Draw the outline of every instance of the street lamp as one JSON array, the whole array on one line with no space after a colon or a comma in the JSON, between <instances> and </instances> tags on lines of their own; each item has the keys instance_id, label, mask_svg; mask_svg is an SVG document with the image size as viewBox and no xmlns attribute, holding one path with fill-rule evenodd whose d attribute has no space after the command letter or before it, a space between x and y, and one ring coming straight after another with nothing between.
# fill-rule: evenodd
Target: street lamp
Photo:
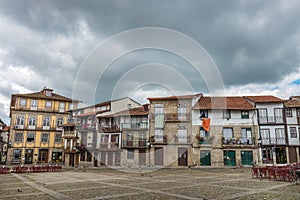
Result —
<instances>
[{"instance_id":1,"label":"street lamp","mask_svg":"<svg viewBox=\"0 0 300 200\"><path fill-rule=\"evenodd\" d=\"M153 145L149 142L151 141L147 141L146 146L147 144L148 150L148 156L149 164L149 168L151 165L150 152L150 150L152 146Z\"/></svg>"}]
</instances>

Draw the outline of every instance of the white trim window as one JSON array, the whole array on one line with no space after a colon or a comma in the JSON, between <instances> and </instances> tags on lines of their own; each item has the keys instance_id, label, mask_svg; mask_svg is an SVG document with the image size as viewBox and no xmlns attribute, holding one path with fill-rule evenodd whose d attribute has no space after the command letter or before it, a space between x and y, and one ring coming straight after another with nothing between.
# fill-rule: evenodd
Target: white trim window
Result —
<instances>
[{"instance_id":1,"label":"white trim window","mask_svg":"<svg viewBox=\"0 0 300 200\"><path fill-rule=\"evenodd\" d=\"M46 101L45 104L45 108L49 108L48 109L52 107L52 102L50 101Z\"/></svg>"},{"instance_id":2,"label":"white trim window","mask_svg":"<svg viewBox=\"0 0 300 200\"><path fill-rule=\"evenodd\" d=\"M37 105L38 101L34 99L32 99L31 102L31 110L37 110Z\"/></svg>"},{"instance_id":3,"label":"white trim window","mask_svg":"<svg viewBox=\"0 0 300 200\"><path fill-rule=\"evenodd\" d=\"M65 103L64 102L60 102L59 105L59 112L65 112Z\"/></svg>"},{"instance_id":4,"label":"white trim window","mask_svg":"<svg viewBox=\"0 0 300 200\"><path fill-rule=\"evenodd\" d=\"M19 104L20 106L25 107L26 107L27 103L27 99L23 98L21 98Z\"/></svg>"},{"instance_id":5,"label":"white trim window","mask_svg":"<svg viewBox=\"0 0 300 200\"><path fill-rule=\"evenodd\" d=\"M50 117L44 117L43 120L43 129L45 129L49 130L50 126Z\"/></svg>"},{"instance_id":6,"label":"white trim window","mask_svg":"<svg viewBox=\"0 0 300 200\"><path fill-rule=\"evenodd\" d=\"M49 134L47 133L42 133L41 140L42 143L48 143Z\"/></svg>"},{"instance_id":7,"label":"white trim window","mask_svg":"<svg viewBox=\"0 0 300 200\"><path fill-rule=\"evenodd\" d=\"M29 116L28 123L28 128L31 129L35 129L36 125L36 116Z\"/></svg>"}]
</instances>

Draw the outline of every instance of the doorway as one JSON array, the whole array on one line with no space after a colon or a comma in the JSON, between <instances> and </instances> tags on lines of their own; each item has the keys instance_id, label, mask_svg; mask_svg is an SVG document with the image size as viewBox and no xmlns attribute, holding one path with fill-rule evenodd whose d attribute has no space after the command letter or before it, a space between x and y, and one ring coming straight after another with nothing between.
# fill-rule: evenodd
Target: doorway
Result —
<instances>
[{"instance_id":1,"label":"doorway","mask_svg":"<svg viewBox=\"0 0 300 200\"><path fill-rule=\"evenodd\" d=\"M25 164L32 164L33 162L33 149L26 149L25 154Z\"/></svg>"},{"instance_id":2,"label":"doorway","mask_svg":"<svg viewBox=\"0 0 300 200\"><path fill-rule=\"evenodd\" d=\"M187 166L188 156L187 152L187 148L178 148L178 166Z\"/></svg>"},{"instance_id":3,"label":"doorway","mask_svg":"<svg viewBox=\"0 0 300 200\"><path fill-rule=\"evenodd\" d=\"M253 163L253 152L251 151L241 151L241 163L242 165L246 165L251 166Z\"/></svg>"},{"instance_id":4,"label":"doorway","mask_svg":"<svg viewBox=\"0 0 300 200\"><path fill-rule=\"evenodd\" d=\"M41 163L48 163L48 158L49 150L47 149L40 149L39 152L38 157L38 161Z\"/></svg>"},{"instance_id":5,"label":"doorway","mask_svg":"<svg viewBox=\"0 0 300 200\"><path fill-rule=\"evenodd\" d=\"M140 149L139 152L139 165L143 166L146 165L146 150L144 149Z\"/></svg>"},{"instance_id":6,"label":"doorway","mask_svg":"<svg viewBox=\"0 0 300 200\"><path fill-rule=\"evenodd\" d=\"M224 166L236 166L236 158L235 151L224 151Z\"/></svg>"},{"instance_id":7,"label":"doorway","mask_svg":"<svg viewBox=\"0 0 300 200\"><path fill-rule=\"evenodd\" d=\"M155 147L154 150L155 151L154 156L155 157L154 161L154 165L163 165L163 158L164 160L163 153L163 147Z\"/></svg>"}]
</instances>

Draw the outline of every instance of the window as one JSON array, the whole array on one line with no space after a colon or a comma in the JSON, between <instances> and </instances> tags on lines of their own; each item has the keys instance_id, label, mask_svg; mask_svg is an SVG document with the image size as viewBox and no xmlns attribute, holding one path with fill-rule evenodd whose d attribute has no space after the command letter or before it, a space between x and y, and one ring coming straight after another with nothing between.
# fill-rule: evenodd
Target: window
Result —
<instances>
[{"instance_id":1,"label":"window","mask_svg":"<svg viewBox=\"0 0 300 200\"><path fill-rule=\"evenodd\" d=\"M50 90L46 90L45 93L46 96L50 97L52 94Z\"/></svg>"},{"instance_id":2,"label":"window","mask_svg":"<svg viewBox=\"0 0 300 200\"><path fill-rule=\"evenodd\" d=\"M60 133L56 133L55 136L55 143L61 143L62 139L62 134Z\"/></svg>"},{"instance_id":3,"label":"window","mask_svg":"<svg viewBox=\"0 0 300 200\"><path fill-rule=\"evenodd\" d=\"M127 152L127 158L130 159L134 159L134 149L128 149Z\"/></svg>"},{"instance_id":4,"label":"window","mask_svg":"<svg viewBox=\"0 0 300 200\"><path fill-rule=\"evenodd\" d=\"M146 140L146 133L144 132L140 132L139 135L139 140L141 141Z\"/></svg>"},{"instance_id":5,"label":"window","mask_svg":"<svg viewBox=\"0 0 300 200\"><path fill-rule=\"evenodd\" d=\"M230 119L231 118L231 114L230 110L224 110L223 113L223 118L226 119Z\"/></svg>"},{"instance_id":6,"label":"window","mask_svg":"<svg viewBox=\"0 0 300 200\"><path fill-rule=\"evenodd\" d=\"M178 128L178 142L187 142L187 125L179 125Z\"/></svg>"},{"instance_id":7,"label":"window","mask_svg":"<svg viewBox=\"0 0 300 200\"><path fill-rule=\"evenodd\" d=\"M20 106L26 106L27 102L27 100L23 98L21 98L20 101Z\"/></svg>"},{"instance_id":8,"label":"window","mask_svg":"<svg viewBox=\"0 0 300 200\"><path fill-rule=\"evenodd\" d=\"M23 133L15 133L15 136L14 141L17 142L22 142L23 137Z\"/></svg>"},{"instance_id":9,"label":"window","mask_svg":"<svg viewBox=\"0 0 300 200\"><path fill-rule=\"evenodd\" d=\"M225 140L229 140L233 138L233 129L231 128L223 128L223 136Z\"/></svg>"},{"instance_id":10,"label":"window","mask_svg":"<svg viewBox=\"0 0 300 200\"><path fill-rule=\"evenodd\" d=\"M27 142L34 142L34 138L35 134L33 133L27 133Z\"/></svg>"},{"instance_id":11,"label":"window","mask_svg":"<svg viewBox=\"0 0 300 200\"><path fill-rule=\"evenodd\" d=\"M73 107L73 103L69 103L69 110L72 110L74 106Z\"/></svg>"},{"instance_id":12,"label":"window","mask_svg":"<svg viewBox=\"0 0 300 200\"><path fill-rule=\"evenodd\" d=\"M242 137L241 142L244 144L252 144L252 135L251 128L242 128Z\"/></svg>"},{"instance_id":13,"label":"window","mask_svg":"<svg viewBox=\"0 0 300 200\"><path fill-rule=\"evenodd\" d=\"M290 137L293 138L297 138L297 136L296 127L290 127Z\"/></svg>"},{"instance_id":14,"label":"window","mask_svg":"<svg viewBox=\"0 0 300 200\"><path fill-rule=\"evenodd\" d=\"M187 105L185 104L178 104L178 119L181 120L186 120L186 109Z\"/></svg>"},{"instance_id":15,"label":"window","mask_svg":"<svg viewBox=\"0 0 300 200\"><path fill-rule=\"evenodd\" d=\"M64 112L65 110L65 103L61 102L60 104L59 102L59 112Z\"/></svg>"},{"instance_id":16,"label":"window","mask_svg":"<svg viewBox=\"0 0 300 200\"><path fill-rule=\"evenodd\" d=\"M292 109L290 108L286 108L286 117L292 117Z\"/></svg>"},{"instance_id":17,"label":"window","mask_svg":"<svg viewBox=\"0 0 300 200\"><path fill-rule=\"evenodd\" d=\"M297 108L297 117L300 117L300 108Z\"/></svg>"},{"instance_id":18,"label":"window","mask_svg":"<svg viewBox=\"0 0 300 200\"><path fill-rule=\"evenodd\" d=\"M249 119L249 111L241 111L241 118L244 119Z\"/></svg>"},{"instance_id":19,"label":"window","mask_svg":"<svg viewBox=\"0 0 300 200\"><path fill-rule=\"evenodd\" d=\"M48 142L48 138L49 134L47 133L42 133L41 142L43 143L47 143Z\"/></svg>"},{"instance_id":20,"label":"window","mask_svg":"<svg viewBox=\"0 0 300 200\"><path fill-rule=\"evenodd\" d=\"M277 128L279 129L275 129L276 139L276 144L285 144L285 142L284 129L282 128ZM272 139L271 137L271 141L272 143Z\"/></svg>"},{"instance_id":21,"label":"window","mask_svg":"<svg viewBox=\"0 0 300 200\"><path fill-rule=\"evenodd\" d=\"M268 129L261 129L260 132L262 143L263 144L270 144L270 130Z\"/></svg>"},{"instance_id":22,"label":"window","mask_svg":"<svg viewBox=\"0 0 300 200\"><path fill-rule=\"evenodd\" d=\"M50 126L50 117L44 117L43 120L43 126Z\"/></svg>"},{"instance_id":23,"label":"window","mask_svg":"<svg viewBox=\"0 0 300 200\"><path fill-rule=\"evenodd\" d=\"M204 118L208 118L208 110L200 110L200 119Z\"/></svg>"},{"instance_id":24,"label":"window","mask_svg":"<svg viewBox=\"0 0 300 200\"><path fill-rule=\"evenodd\" d=\"M63 123L63 118L57 118L57 127L60 127Z\"/></svg>"},{"instance_id":25,"label":"window","mask_svg":"<svg viewBox=\"0 0 300 200\"><path fill-rule=\"evenodd\" d=\"M51 108L52 106L52 102L50 101L46 101L45 104L46 109L47 108Z\"/></svg>"},{"instance_id":26,"label":"window","mask_svg":"<svg viewBox=\"0 0 300 200\"><path fill-rule=\"evenodd\" d=\"M31 126L36 126L36 117L34 116L30 116L29 118L28 125Z\"/></svg>"},{"instance_id":27,"label":"window","mask_svg":"<svg viewBox=\"0 0 300 200\"><path fill-rule=\"evenodd\" d=\"M203 127L200 127L200 137L203 138L209 137L209 132L205 131Z\"/></svg>"},{"instance_id":28,"label":"window","mask_svg":"<svg viewBox=\"0 0 300 200\"><path fill-rule=\"evenodd\" d=\"M259 123L266 123L268 121L267 116L267 109L259 109L258 111L259 119Z\"/></svg>"},{"instance_id":29,"label":"window","mask_svg":"<svg viewBox=\"0 0 300 200\"><path fill-rule=\"evenodd\" d=\"M161 129L155 129L155 142L163 142L163 130Z\"/></svg>"},{"instance_id":30,"label":"window","mask_svg":"<svg viewBox=\"0 0 300 200\"><path fill-rule=\"evenodd\" d=\"M127 141L133 141L133 134L131 133L127 133L126 135Z\"/></svg>"},{"instance_id":31,"label":"window","mask_svg":"<svg viewBox=\"0 0 300 200\"><path fill-rule=\"evenodd\" d=\"M276 123L283 123L283 109L281 108L274 108L275 120Z\"/></svg>"},{"instance_id":32,"label":"window","mask_svg":"<svg viewBox=\"0 0 300 200\"><path fill-rule=\"evenodd\" d=\"M17 118L16 125L24 125L24 116L22 115L18 115Z\"/></svg>"},{"instance_id":33,"label":"window","mask_svg":"<svg viewBox=\"0 0 300 200\"><path fill-rule=\"evenodd\" d=\"M37 110L37 100L31 100L31 110Z\"/></svg>"},{"instance_id":34,"label":"window","mask_svg":"<svg viewBox=\"0 0 300 200\"><path fill-rule=\"evenodd\" d=\"M155 104L154 112L155 116L155 128L163 128L164 126L164 109L163 104Z\"/></svg>"}]
</instances>

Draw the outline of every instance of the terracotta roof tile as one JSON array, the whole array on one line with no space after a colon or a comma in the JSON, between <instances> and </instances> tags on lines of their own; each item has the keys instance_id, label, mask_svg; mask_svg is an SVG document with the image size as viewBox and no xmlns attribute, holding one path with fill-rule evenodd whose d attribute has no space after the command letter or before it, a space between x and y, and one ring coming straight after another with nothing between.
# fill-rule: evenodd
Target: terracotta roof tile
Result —
<instances>
[{"instance_id":1,"label":"terracotta roof tile","mask_svg":"<svg viewBox=\"0 0 300 200\"><path fill-rule=\"evenodd\" d=\"M151 101L154 100L170 100L185 99L191 99L197 96L202 96L202 93L197 94L187 95L176 96L160 97L152 97L146 98Z\"/></svg>"},{"instance_id":2,"label":"terracotta roof tile","mask_svg":"<svg viewBox=\"0 0 300 200\"><path fill-rule=\"evenodd\" d=\"M300 99L298 100L294 100L296 99L292 100L288 100L284 102L285 107L300 107Z\"/></svg>"},{"instance_id":3,"label":"terracotta roof tile","mask_svg":"<svg viewBox=\"0 0 300 200\"><path fill-rule=\"evenodd\" d=\"M239 110L254 110L254 108L247 100L242 97L201 97L193 108L194 109L220 109Z\"/></svg>"},{"instance_id":4,"label":"terracotta roof tile","mask_svg":"<svg viewBox=\"0 0 300 200\"><path fill-rule=\"evenodd\" d=\"M113 116L117 116L132 115L147 115L149 114L148 105L149 104L146 104L140 107L129 109L124 110L116 113L114 114L113 115Z\"/></svg>"},{"instance_id":5,"label":"terracotta roof tile","mask_svg":"<svg viewBox=\"0 0 300 200\"><path fill-rule=\"evenodd\" d=\"M281 99L271 95L268 95L264 96L245 96L243 97L251 101L258 103L268 103L275 102L273 103L278 102L283 102L285 101Z\"/></svg>"}]
</instances>

